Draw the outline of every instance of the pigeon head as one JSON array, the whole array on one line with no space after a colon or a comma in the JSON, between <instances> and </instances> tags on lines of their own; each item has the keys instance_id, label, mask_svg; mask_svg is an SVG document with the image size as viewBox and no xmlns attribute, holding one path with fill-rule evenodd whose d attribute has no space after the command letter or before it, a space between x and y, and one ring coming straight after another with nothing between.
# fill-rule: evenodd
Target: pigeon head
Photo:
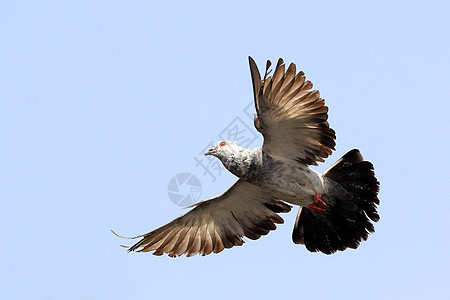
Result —
<instances>
[{"instance_id":1,"label":"pigeon head","mask_svg":"<svg viewBox=\"0 0 450 300\"><path fill-rule=\"evenodd\" d=\"M238 146L237 145L235 141L221 141L217 143L214 146L206 152L205 155L211 155L221 159L221 157L231 157L233 153L234 153L238 152L236 148L242 148Z\"/></svg>"},{"instance_id":2,"label":"pigeon head","mask_svg":"<svg viewBox=\"0 0 450 300\"><path fill-rule=\"evenodd\" d=\"M205 155L211 155L219 158L227 170L228 170L235 175L241 178L245 176L249 170L251 166L252 160L252 155L253 149L241 147L242 146L237 145L236 141L220 141L205 153Z\"/></svg>"}]
</instances>

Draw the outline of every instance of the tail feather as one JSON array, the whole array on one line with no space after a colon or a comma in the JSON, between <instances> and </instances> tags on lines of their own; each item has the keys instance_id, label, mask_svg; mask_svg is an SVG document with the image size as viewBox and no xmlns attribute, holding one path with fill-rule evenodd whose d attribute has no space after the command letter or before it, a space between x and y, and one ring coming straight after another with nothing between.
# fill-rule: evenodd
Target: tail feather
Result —
<instances>
[{"instance_id":1,"label":"tail feather","mask_svg":"<svg viewBox=\"0 0 450 300\"><path fill-rule=\"evenodd\" d=\"M324 172L324 177L339 184L349 193L352 197L341 197L322 195L323 200L330 204L325 212L313 211L307 208L300 208L293 232L293 242L299 244L304 244L308 250L314 252L318 251L329 254L349 248L357 248L362 240L366 240L369 233L374 232L374 227L372 223L380 220L377 212L379 183L375 176L373 166L370 162L364 161L358 149L352 149Z\"/></svg>"}]
</instances>

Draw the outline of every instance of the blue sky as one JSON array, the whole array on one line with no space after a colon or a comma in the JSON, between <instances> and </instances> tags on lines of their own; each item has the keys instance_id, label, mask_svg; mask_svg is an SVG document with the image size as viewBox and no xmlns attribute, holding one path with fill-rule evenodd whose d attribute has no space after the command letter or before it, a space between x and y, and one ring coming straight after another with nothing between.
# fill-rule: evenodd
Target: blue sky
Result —
<instances>
[{"instance_id":1,"label":"blue sky","mask_svg":"<svg viewBox=\"0 0 450 300\"><path fill-rule=\"evenodd\" d=\"M178 299L229 298L378 299L444 299L448 293L449 205L448 189L449 139L449 4L445 1L283 1L228 1L225 5L206 2L169 1L164 4L154 1L119 2L115 1L5 1L0 10L0 221L2 231L0 298L69 299L155 298ZM237 118L254 130L244 110L253 98L247 58L249 54L263 68L266 59L292 61L311 79L330 108L329 121L338 134L335 154L316 169L322 171L350 149L359 148L366 159L373 162L381 187L379 212L382 218L376 225L376 232L356 250L350 250L329 256L310 252L290 240L296 212L283 216L285 223L269 235L214 256L173 259L137 253L128 254L118 244L128 243L110 234L110 229L127 236L145 233L186 212L168 199L168 182L177 174L187 172L200 179L202 199L221 193L236 180L224 171L214 182L196 164L195 157ZM263 139L258 135L251 146L259 146Z\"/></svg>"}]
</instances>

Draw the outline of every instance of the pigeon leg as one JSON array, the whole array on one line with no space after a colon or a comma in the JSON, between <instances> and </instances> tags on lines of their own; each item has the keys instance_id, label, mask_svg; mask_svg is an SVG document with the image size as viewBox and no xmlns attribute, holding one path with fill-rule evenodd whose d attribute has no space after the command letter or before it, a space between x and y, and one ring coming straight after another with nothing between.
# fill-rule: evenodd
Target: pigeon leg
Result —
<instances>
[{"instance_id":1,"label":"pigeon leg","mask_svg":"<svg viewBox=\"0 0 450 300\"><path fill-rule=\"evenodd\" d=\"M314 201L315 202L309 205L308 204L308 208L313 209L311 210L321 211L321 212L325 211L325 207L328 205L321 199L321 195L316 192L315 191Z\"/></svg>"}]
</instances>

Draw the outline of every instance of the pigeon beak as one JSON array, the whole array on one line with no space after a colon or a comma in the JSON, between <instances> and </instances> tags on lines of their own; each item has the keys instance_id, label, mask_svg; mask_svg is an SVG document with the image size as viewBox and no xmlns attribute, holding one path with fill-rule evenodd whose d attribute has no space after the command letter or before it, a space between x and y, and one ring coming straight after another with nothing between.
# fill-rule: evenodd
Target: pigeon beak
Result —
<instances>
[{"instance_id":1,"label":"pigeon beak","mask_svg":"<svg viewBox=\"0 0 450 300\"><path fill-rule=\"evenodd\" d=\"M205 154L205 156L210 155L214 155L215 151L215 149L213 148L209 149Z\"/></svg>"}]
</instances>

